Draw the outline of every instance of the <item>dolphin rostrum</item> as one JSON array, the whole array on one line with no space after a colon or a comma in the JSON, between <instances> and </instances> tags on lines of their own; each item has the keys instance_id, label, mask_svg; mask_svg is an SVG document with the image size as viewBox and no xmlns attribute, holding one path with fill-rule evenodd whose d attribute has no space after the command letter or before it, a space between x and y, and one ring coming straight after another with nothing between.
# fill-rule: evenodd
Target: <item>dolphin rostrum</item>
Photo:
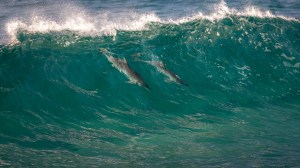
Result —
<instances>
[{"instance_id":1,"label":"dolphin rostrum","mask_svg":"<svg viewBox=\"0 0 300 168\"><path fill-rule=\"evenodd\" d=\"M138 61L139 61L147 63L155 67L156 67L157 70L161 73L168 77L168 80L165 81L168 81L175 82L179 84L181 84L188 87L190 86L184 82L180 77L172 72L166 68L162 61L148 61L137 59L135 60Z\"/></svg>"},{"instance_id":2,"label":"dolphin rostrum","mask_svg":"<svg viewBox=\"0 0 300 168\"><path fill-rule=\"evenodd\" d=\"M141 76L130 67L127 62L125 58L123 59L116 58L110 55L110 53L105 49L100 49L100 53L101 52L105 55L109 62L111 62L113 67L114 67L124 74L126 75L129 80L128 83L135 84L139 85L140 86L144 87L149 90L151 90L147 84L144 81Z\"/></svg>"}]
</instances>

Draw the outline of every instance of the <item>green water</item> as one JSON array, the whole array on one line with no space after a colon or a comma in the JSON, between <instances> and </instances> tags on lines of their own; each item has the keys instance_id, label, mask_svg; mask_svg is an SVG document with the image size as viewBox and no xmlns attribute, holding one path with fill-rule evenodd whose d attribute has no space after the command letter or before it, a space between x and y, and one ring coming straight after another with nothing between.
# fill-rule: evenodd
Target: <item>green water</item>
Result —
<instances>
[{"instance_id":1,"label":"green water","mask_svg":"<svg viewBox=\"0 0 300 168\"><path fill-rule=\"evenodd\" d=\"M149 29L138 31L118 31L115 36L84 36L72 31L55 31L44 33L19 30L17 34L18 43L2 46L0 52L0 165L9 167L72 166L77 167L104 166L113 165L117 166L178 167L192 166L215 167L247 167L284 166L291 167L300 165L300 77L299 73L300 63L300 21L277 18L262 18L237 16L233 15L219 20L211 21L203 19L177 24L149 23ZM128 78L111 65L98 48L105 48L111 52L114 57L125 58L132 69L138 72L149 86L151 91L137 85L127 83ZM137 59L162 61L168 69L187 83L189 87L166 81L167 77L150 64L134 61Z\"/></svg>"}]
</instances>

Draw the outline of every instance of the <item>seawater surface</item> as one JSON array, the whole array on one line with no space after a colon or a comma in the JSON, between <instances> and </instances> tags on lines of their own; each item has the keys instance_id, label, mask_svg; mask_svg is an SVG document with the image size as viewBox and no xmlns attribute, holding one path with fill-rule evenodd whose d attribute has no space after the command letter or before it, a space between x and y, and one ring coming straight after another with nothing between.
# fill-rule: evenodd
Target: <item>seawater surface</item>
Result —
<instances>
[{"instance_id":1,"label":"seawater surface","mask_svg":"<svg viewBox=\"0 0 300 168\"><path fill-rule=\"evenodd\" d=\"M296 1L178 1L96 1L90 0L57 2L32 0L26 1L12 1L4 0L0 7L0 166L8 167L138 167L300 167L300 3ZM127 77L115 69L100 49L105 49L114 57L127 60L130 67L140 74L151 90L129 83ZM137 60L164 62L165 67L184 81L189 87L171 81L153 66Z\"/></svg>"}]
</instances>

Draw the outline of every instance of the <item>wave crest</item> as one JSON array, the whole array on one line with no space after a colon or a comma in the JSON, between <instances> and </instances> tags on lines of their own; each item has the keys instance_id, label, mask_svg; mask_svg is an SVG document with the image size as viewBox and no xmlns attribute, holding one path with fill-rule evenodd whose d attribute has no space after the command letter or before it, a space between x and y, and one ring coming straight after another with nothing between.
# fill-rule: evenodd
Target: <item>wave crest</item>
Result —
<instances>
[{"instance_id":1,"label":"wave crest","mask_svg":"<svg viewBox=\"0 0 300 168\"><path fill-rule=\"evenodd\" d=\"M266 10L265 11L253 6L246 7L241 11L233 8L229 8L226 2L222 0L220 3L213 6L213 12L207 14L199 12L190 16L174 19L165 20L161 18L154 13L149 13L141 14L131 11L119 14L115 14L112 12L103 12L95 16L87 14L83 11L78 12L78 11L65 12L70 14L60 21L45 17L33 15L33 16L26 20L18 18L9 21L6 25L6 34L11 37L11 41L16 41L17 39L16 35L19 30L24 30L31 33L45 33L53 31L61 31L68 30L73 31L81 35L92 36L101 36L105 35L112 36L116 35L118 30L132 31L136 31L148 29L148 24L153 22L165 24L179 24L202 19L213 21L222 19L232 15L239 16L246 16L262 18L280 18L286 20L291 20L298 21L297 19L273 14L270 11Z\"/></svg>"}]
</instances>

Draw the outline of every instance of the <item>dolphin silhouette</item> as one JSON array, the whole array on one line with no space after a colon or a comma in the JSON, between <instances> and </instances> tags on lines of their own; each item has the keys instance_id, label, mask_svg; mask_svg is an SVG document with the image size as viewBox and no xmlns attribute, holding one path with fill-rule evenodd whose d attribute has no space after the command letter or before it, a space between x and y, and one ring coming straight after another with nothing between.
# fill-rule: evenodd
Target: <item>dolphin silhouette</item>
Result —
<instances>
[{"instance_id":1,"label":"dolphin silhouette","mask_svg":"<svg viewBox=\"0 0 300 168\"><path fill-rule=\"evenodd\" d=\"M144 62L149 64L155 67L156 67L157 70L161 73L168 77L168 80L165 81L169 82L167 81L173 82L184 85L185 86L189 87L189 85L184 82L180 77L166 68L162 61L148 61L137 59L135 60L137 61Z\"/></svg>"},{"instance_id":2,"label":"dolphin silhouette","mask_svg":"<svg viewBox=\"0 0 300 168\"><path fill-rule=\"evenodd\" d=\"M122 59L116 58L110 55L110 51L109 53L106 49L100 49L99 51L103 53L106 58L107 58L109 62L111 62L113 67L114 67L124 74L126 75L129 80L128 83L135 84L139 85L140 86L144 87L149 90L151 90L149 87L139 74L130 67L127 62L125 58Z\"/></svg>"}]
</instances>

